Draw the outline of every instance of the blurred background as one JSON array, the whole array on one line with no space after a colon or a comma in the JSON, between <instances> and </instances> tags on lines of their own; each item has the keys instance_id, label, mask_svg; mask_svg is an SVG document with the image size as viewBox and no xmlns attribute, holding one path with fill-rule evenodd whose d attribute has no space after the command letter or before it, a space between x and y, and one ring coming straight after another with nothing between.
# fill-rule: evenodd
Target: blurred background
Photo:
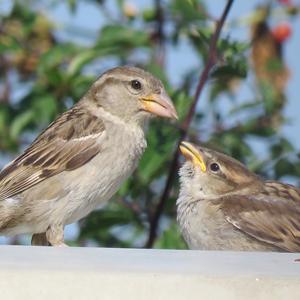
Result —
<instances>
[{"instance_id":1,"label":"blurred background","mask_svg":"<svg viewBox=\"0 0 300 300\"><path fill-rule=\"evenodd\" d=\"M153 215L157 212L179 136L181 125L192 102L195 89L209 53L209 42L215 27L215 22L222 14L227 1L191 0L135 0L0 0L0 164L1 168L27 147L42 129L46 127L55 117L78 101L96 77L109 68L119 65L129 64L145 68L160 78L164 83L177 108L180 118L178 123L161 120L154 120L148 130L148 147L136 171L107 206L94 212L78 223L66 226L66 239L69 244L114 247L125 247L186 248L176 225L176 198L178 194L178 178L172 183L172 187L163 207L159 212L157 225L153 223ZM300 3L295 0L253 1L241 1L235 0L218 41L218 62L211 71L188 132L188 139L206 144L233 156L248 165L251 170L266 178L273 178L299 186L300 164L300 102L299 98L300 74L300 23L299 19ZM0 237L0 243L30 244L30 236L21 236L13 238ZM150 226L158 234L149 238Z\"/></svg>"}]
</instances>

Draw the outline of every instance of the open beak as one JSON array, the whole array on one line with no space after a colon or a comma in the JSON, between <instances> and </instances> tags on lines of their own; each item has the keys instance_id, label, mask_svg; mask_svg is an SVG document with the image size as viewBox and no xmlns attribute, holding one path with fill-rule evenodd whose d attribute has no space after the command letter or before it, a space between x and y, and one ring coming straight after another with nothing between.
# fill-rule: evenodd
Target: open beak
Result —
<instances>
[{"instance_id":1,"label":"open beak","mask_svg":"<svg viewBox=\"0 0 300 300\"><path fill-rule=\"evenodd\" d=\"M143 107L144 110L154 114L158 116L170 118L178 120L178 116L175 108L171 100L168 95L164 92L163 92L159 94L152 94L146 97L141 97L140 100L142 101Z\"/></svg>"},{"instance_id":2,"label":"open beak","mask_svg":"<svg viewBox=\"0 0 300 300\"><path fill-rule=\"evenodd\" d=\"M206 165L199 151L193 144L184 141L182 142L181 142L179 147L181 152L186 159L192 161L193 165L196 166L200 166L202 172L206 172Z\"/></svg>"}]
</instances>

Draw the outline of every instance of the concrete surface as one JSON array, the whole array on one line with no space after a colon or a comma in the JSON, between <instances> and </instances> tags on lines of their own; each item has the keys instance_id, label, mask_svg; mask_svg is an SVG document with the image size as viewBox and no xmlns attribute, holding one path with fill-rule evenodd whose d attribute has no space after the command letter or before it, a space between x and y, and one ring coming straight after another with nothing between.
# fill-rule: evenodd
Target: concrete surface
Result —
<instances>
[{"instance_id":1,"label":"concrete surface","mask_svg":"<svg viewBox=\"0 0 300 300\"><path fill-rule=\"evenodd\" d=\"M104 300L127 299L134 300L153 299L157 300L162 299L172 300L181 299L228 300L226 299L253 300L300 299L300 263L294 260L300 258L300 254L270 253L215 252L167 250L110 249L106 248L61 248L18 246L0 246L0 299L6 300L15 299L59 299L99 299Z\"/></svg>"}]
</instances>

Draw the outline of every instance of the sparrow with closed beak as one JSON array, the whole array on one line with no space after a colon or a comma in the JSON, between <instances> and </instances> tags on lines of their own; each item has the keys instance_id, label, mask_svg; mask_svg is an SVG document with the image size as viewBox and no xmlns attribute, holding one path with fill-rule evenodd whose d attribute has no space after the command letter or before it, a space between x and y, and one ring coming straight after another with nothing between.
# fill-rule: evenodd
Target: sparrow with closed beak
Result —
<instances>
[{"instance_id":1,"label":"sparrow with closed beak","mask_svg":"<svg viewBox=\"0 0 300 300\"><path fill-rule=\"evenodd\" d=\"M177 118L176 111L161 82L150 74L138 68L130 67L117 67L106 72L95 81L80 101L50 124L23 153L1 171L0 176L0 235L14 235L24 233L33 233L32 244L60 246L64 245L64 226L81 219L98 206L108 201L124 181L133 171L146 147L146 141L144 135L144 127L150 117L154 115L170 118Z\"/></svg>"},{"instance_id":2,"label":"sparrow with closed beak","mask_svg":"<svg viewBox=\"0 0 300 300\"><path fill-rule=\"evenodd\" d=\"M177 218L184 238L190 249L248 251L275 251L300 252L300 189L293 186L275 181L265 181L255 174L251 172L240 162L224 154L187 142L182 142L179 148L188 161L180 168L180 193L177 203Z\"/></svg>"}]
</instances>

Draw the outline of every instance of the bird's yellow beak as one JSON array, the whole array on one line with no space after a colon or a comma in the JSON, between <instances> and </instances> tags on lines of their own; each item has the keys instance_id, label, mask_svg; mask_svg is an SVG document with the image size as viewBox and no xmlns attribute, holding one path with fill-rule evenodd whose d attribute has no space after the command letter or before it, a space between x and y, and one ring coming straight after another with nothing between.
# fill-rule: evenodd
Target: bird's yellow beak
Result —
<instances>
[{"instance_id":1,"label":"bird's yellow beak","mask_svg":"<svg viewBox=\"0 0 300 300\"><path fill-rule=\"evenodd\" d=\"M152 94L146 97L141 97L140 99L142 103L143 107L144 110L154 114L158 116L170 118L178 120L178 116L175 108L171 100L168 95L164 92L163 92L159 94Z\"/></svg>"},{"instance_id":2,"label":"bird's yellow beak","mask_svg":"<svg viewBox=\"0 0 300 300\"><path fill-rule=\"evenodd\" d=\"M202 172L206 172L206 165L199 151L193 144L184 141L182 142L181 142L179 147L181 152L186 159L192 161L193 165L196 166L200 166Z\"/></svg>"}]
</instances>

